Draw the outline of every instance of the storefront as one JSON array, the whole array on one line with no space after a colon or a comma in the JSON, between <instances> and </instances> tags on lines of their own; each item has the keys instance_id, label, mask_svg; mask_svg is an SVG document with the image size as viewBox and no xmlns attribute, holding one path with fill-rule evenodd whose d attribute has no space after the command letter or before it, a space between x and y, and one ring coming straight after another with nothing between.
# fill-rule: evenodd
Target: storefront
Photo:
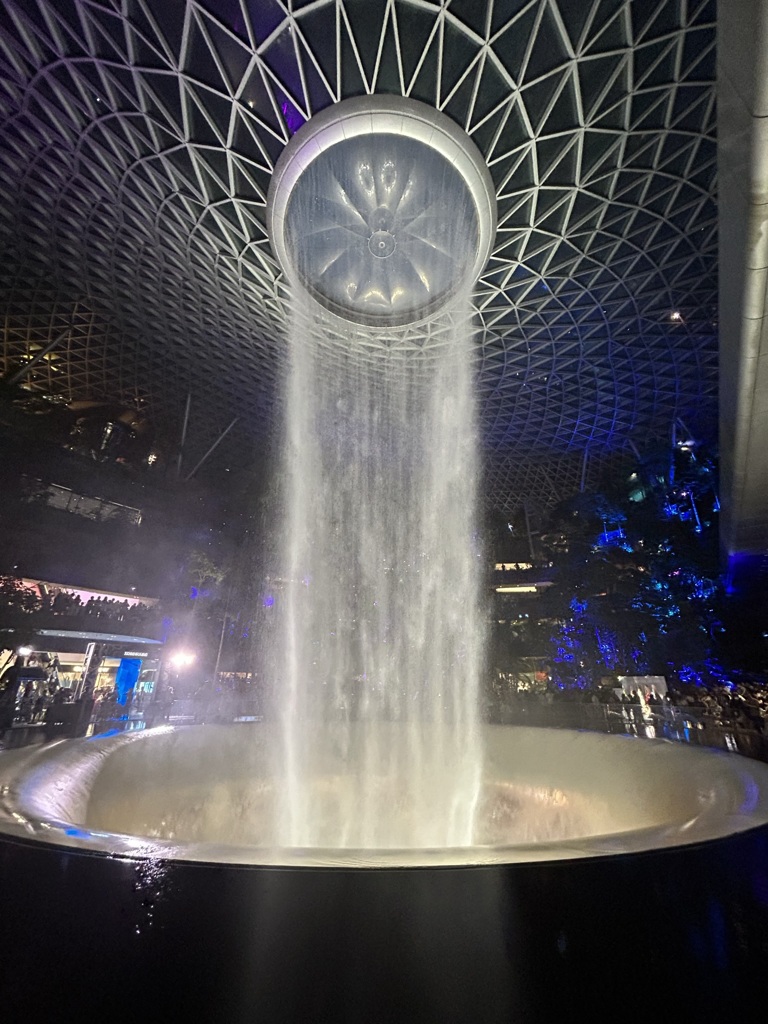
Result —
<instances>
[{"instance_id":1,"label":"storefront","mask_svg":"<svg viewBox=\"0 0 768 1024\"><path fill-rule=\"evenodd\" d=\"M69 690L75 697L83 687L87 670L91 669L91 692L97 699L114 692L119 704L128 705L136 700L140 701L154 692L160 674L163 646L161 642L150 638L104 633L41 629L17 643L16 631L5 631L0 637L0 671L11 665L18 654L22 654L27 665L38 667L44 671L37 686L50 692L60 689Z\"/></svg>"}]
</instances>

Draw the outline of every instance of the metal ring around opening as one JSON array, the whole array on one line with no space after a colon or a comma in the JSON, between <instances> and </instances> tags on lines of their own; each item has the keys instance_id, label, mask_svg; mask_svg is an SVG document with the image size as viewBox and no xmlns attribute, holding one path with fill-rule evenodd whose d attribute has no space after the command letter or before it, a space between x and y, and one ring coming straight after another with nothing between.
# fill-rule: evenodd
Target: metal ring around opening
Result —
<instances>
[{"instance_id":1,"label":"metal ring around opening","mask_svg":"<svg viewBox=\"0 0 768 1024\"><path fill-rule=\"evenodd\" d=\"M374 95L341 101L315 115L293 137L277 161L268 196L268 229L274 252L293 289L305 293L341 319L374 327L402 326L424 322L477 281L490 253L496 226L495 188L482 156L467 134L443 113L423 103L403 97Z\"/></svg>"}]
</instances>

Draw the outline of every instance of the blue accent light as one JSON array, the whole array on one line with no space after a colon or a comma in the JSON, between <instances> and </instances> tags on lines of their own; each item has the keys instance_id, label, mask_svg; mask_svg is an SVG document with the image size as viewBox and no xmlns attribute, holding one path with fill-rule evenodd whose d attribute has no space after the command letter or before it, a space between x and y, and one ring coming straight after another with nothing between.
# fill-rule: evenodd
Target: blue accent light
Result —
<instances>
[{"instance_id":1,"label":"blue accent light","mask_svg":"<svg viewBox=\"0 0 768 1024\"><path fill-rule=\"evenodd\" d=\"M136 658L122 658L118 667L115 680L115 687L117 691L117 703L121 705L125 705L129 694L133 689L138 679L142 663L142 659Z\"/></svg>"},{"instance_id":2,"label":"blue accent light","mask_svg":"<svg viewBox=\"0 0 768 1024\"><path fill-rule=\"evenodd\" d=\"M633 550L626 543L626 537L623 529L620 527L613 530L604 529L598 538L598 546L619 546L629 550Z\"/></svg>"},{"instance_id":3,"label":"blue accent light","mask_svg":"<svg viewBox=\"0 0 768 1024\"><path fill-rule=\"evenodd\" d=\"M88 738L89 741L100 740L121 734L123 730L115 728L98 733L95 733Z\"/></svg>"},{"instance_id":4,"label":"blue accent light","mask_svg":"<svg viewBox=\"0 0 768 1024\"><path fill-rule=\"evenodd\" d=\"M705 685L705 680L701 673L694 666L688 665L683 665L678 672L678 676L682 682L699 687Z\"/></svg>"},{"instance_id":5,"label":"blue accent light","mask_svg":"<svg viewBox=\"0 0 768 1024\"><path fill-rule=\"evenodd\" d=\"M752 814L757 807L760 793L759 787L751 776L742 775L742 779L745 787L745 798L739 810L739 813L746 814Z\"/></svg>"},{"instance_id":6,"label":"blue accent light","mask_svg":"<svg viewBox=\"0 0 768 1024\"><path fill-rule=\"evenodd\" d=\"M725 576L725 592L730 595L746 593L755 588L763 589L764 558L763 554L754 554L746 552L731 552L728 557L727 570Z\"/></svg>"},{"instance_id":7,"label":"blue accent light","mask_svg":"<svg viewBox=\"0 0 768 1024\"><path fill-rule=\"evenodd\" d=\"M596 628L595 633L598 649L605 665L611 671L615 669L619 662L619 654L616 634L609 630L603 630Z\"/></svg>"}]
</instances>

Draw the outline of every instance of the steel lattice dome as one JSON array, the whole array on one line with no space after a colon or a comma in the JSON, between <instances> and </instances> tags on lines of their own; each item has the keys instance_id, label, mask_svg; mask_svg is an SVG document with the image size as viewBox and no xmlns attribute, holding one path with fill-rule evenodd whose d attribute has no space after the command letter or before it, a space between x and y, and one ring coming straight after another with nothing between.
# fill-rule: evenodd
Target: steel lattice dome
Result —
<instances>
[{"instance_id":1,"label":"steel lattice dome","mask_svg":"<svg viewBox=\"0 0 768 1024\"><path fill-rule=\"evenodd\" d=\"M0 355L10 366L65 329L66 340L32 380L33 387L71 399L102 395L145 402L156 416L180 424L187 392L208 411L193 427L202 450L236 414L241 420L225 443L259 443L274 424L287 289L267 233L266 202L274 166L294 134L310 117L342 99L369 94L401 95L432 105L463 129L483 155L496 190L498 224L490 258L473 292L478 321L478 371L490 496L502 506L526 497L547 504L577 486L586 449L592 471L630 446L667 436L673 422L714 433L717 411L714 2L663 0L316 0L8 0L0 13L2 142L0 307L4 331ZM402 330L392 344L416 350L430 342L428 327Z\"/></svg>"}]
</instances>

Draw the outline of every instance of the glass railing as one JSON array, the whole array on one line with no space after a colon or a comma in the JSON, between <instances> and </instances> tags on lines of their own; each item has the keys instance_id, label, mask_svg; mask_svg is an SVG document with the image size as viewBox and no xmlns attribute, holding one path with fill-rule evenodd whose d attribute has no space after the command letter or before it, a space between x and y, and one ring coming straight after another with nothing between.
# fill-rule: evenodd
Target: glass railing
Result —
<instances>
[{"instance_id":1,"label":"glass railing","mask_svg":"<svg viewBox=\"0 0 768 1024\"><path fill-rule=\"evenodd\" d=\"M768 761L768 729L759 722L730 719L724 709L708 709L662 705L655 706L557 702L549 704L539 700L523 700L486 709L484 720L492 724L595 731L612 734L673 741L714 748ZM232 694L217 694L212 696L153 700L143 696L125 706L102 700L94 705L87 733L97 735L116 730L141 729L158 725L224 724L262 721L266 715L262 700ZM78 714L77 705L65 705L54 708L21 703L10 725L6 720L4 733L0 728L0 741L7 747L73 735L78 723L82 735L82 716Z\"/></svg>"},{"instance_id":2,"label":"glass railing","mask_svg":"<svg viewBox=\"0 0 768 1024\"><path fill-rule=\"evenodd\" d=\"M487 712L486 718L490 723L551 728L580 729L655 739L664 739L725 750L768 761L768 721L763 725L741 719L730 718L724 709L710 711L706 709L665 705L637 705L554 702L550 704L536 700L524 700L511 705L495 706Z\"/></svg>"}]
</instances>

